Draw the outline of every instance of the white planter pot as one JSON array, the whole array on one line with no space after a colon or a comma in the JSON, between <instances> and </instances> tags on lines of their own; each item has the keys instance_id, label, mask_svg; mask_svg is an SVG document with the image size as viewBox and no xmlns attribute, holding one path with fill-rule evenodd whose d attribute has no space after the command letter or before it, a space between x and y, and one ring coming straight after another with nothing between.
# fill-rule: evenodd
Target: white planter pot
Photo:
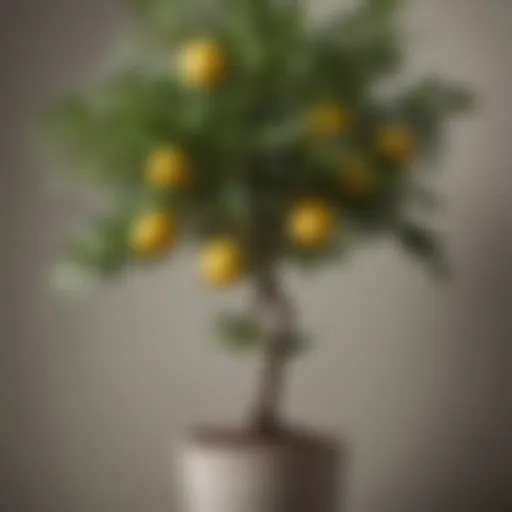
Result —
<instances>
[{"instance_id":1,"label":"white planter pot","mask_svg":"<svg viewBox=\"0 0 512 512\"><path fill-rule=\"evenodd\" d=\"M336 508L338 481L339 450L337 445L326 439L310 436L271 442L260 440L226 436L223 440L192 438L183 443L179 464L185 512L333 512Z\"/></svg>"}]
</instances>

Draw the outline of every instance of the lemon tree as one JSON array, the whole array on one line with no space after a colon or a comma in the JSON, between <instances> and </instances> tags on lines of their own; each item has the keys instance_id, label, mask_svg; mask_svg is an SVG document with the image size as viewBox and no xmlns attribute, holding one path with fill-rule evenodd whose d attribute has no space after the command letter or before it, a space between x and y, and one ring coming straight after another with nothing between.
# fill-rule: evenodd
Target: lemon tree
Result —
<instances>
[{"instance_id":1,"label":"lemon tree","mask_svg":"<svg viewBox=\"0 0 512 512\"><path fill-rule=\"evenodd\" d=\"M165 259L184 242L195 248L198 277L208 286L225 289L244 282L255 289L255 301L246 314L225 314L219 322L225 336L242 348L263 347L266 364L254 420L258 428L275 429L278 425L277 407L284 361L295 352L300 335L293 309L283 289L280 277L283 266L296 265L302 268L319 267L358 249L360 240L386 233L397 239L405 249L439 269L440 255L438 238L429 230L412 222L407 215L409 204L425 202L430 193L422 188L424 168L439 152L447 119L471 106L471 97L464 88L443 79L420 79L399 87L389 80L403 68L403 39L396 15L402 2L395 0L360 0L353 10L331 13L320 19L310 19L302 0L133 0L128 2L145 34L134 39L152 42L139 45L132 59L98 79L96 85L63 100L45 115L46 135L67 168L79 181L102 190L109 206L70 243L69 262L81 270L100 277L112 276L127 264Z\"/></svg>"}]
</instances>

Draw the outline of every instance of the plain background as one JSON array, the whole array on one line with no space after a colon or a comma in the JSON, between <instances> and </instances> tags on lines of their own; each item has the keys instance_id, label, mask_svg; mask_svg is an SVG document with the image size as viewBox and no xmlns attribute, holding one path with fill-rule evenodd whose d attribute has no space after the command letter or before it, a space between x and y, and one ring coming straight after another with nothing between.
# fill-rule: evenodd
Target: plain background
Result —
<instances>
[{"instance_id":1,"label":"plain background","mask_svg":"<svg viewBox=\"0 0 512 512\"><path fill-rule=\"evenodd\" d=\"M247 407L256 374L256 361L232 359L212 343L209 320L222 302L239 300L239 295L224 300L200 287L189 255L179 255L166 266L131 273L113 287L99 286L83 299L69 303L50 296L44 281L77 214L76 196L53 193L48 166L30 146L28 134L38 112L50 100L88 79L127 23L121 3L113 0L3 0L0 4L0 243L0 250L1 432L2 495L6 512L162 512L172 509L173 497L170 474L171 443L186 425L199 421L239 421ZM411 72L437 70L473 84L482 100L477 116L453 126L449 137L451 148L433 178L448 206L432 219L447 235L456 278L452 284L439 287L390 243L360 254L343 269L330 269L314 277L290 276L290 285L302 310L305 324L319 335L311 355L295 364L290 374L287 407L289 418L343 434L352 446L345 493L346 512L503 512L512 510L510 394L511 386L512 288L512 131L510 93L512 89L511 0L413 0L405 24L411 32ZM313 9L327 8L328 2L316 1Z\"/></svg>"}]
</instances>

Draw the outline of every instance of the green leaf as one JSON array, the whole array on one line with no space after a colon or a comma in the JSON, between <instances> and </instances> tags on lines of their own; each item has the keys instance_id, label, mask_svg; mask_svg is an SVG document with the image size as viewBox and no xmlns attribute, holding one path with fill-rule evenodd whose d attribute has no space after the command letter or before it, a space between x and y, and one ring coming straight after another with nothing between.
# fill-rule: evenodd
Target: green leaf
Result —
<instances>
[{"instance_id":1,"label":"green leaf","mask_svg":"<svg viewBox=\"0 0 512 512\"><path fill-rule=\"evenodd\" d=\"M406 251L424 261L435 274L439 277L445 277L448 273L448 264L444 257L439 239L434 233L427 229L411 223L404 223L399 227L398 234L400 241Z\"/></svg>"},{"instance_id":2,"label":"green leaf","mask_svg":"<svg viewBox=\"0 0 512 512\"><path fill-rule=\"evenodd\" d=\"M449 112L456 113L464 113L473 111L476 107L477 100L474 94L468 89L464 87L457 86L453 86L449 92L446 99L446 107Z\"/></svg>"},{"instance_id":3,"label":"green leaf","mask_svg":"<svg viewBox=\"0 0 512 512\"><path fill-rule=\"evenodd\" d=\"M442 79L429 77L420 81L404 93L398 100L398 108L419 136L420 148L424 156L437 156L443 148L442 143L446 123L452 117L471 110L475 105L475 99L467 89L456 84L449 83Z\"/></svg>"},{"instance_id":4,"label":"green leaf","mask_svg":"<svg viewBox=\"0 0 512 512\"><path fill-rule=\"evenodd\" d=\"M326 84L324 88L335 85L335 90L341 91L345 97L360 99L366 91L372 88L377 80L392 73L397 71L403 60L402 43L401 33L383 16L373 8L357 10L351 13L335 17L328 21L326 36L320 38L317 53L318 71Z\"/></svg>"},{"instance_id":5,"label":"green leaf","mask_svg":"<svg viewBox=\"0 0 512 512\"><path fill-rule=\"evenodd\" d=\"M43 115L41 124L46 133L51 140L64 135L68 131L79 131L82 126L87 123L90 116L90 106L86 100L80 96L72 96L60 101L57 106L47 110Z\"/></svg>"},{"instance_id":6,"label":"green leaf","mask_svg":"<svg viewBox=\"0 0 512 512\"><path fill-rule=\"evenodd\" d=\"M194 2L184 2L180 0L127 0L129 5L135 13L145 24L151 33L163 41L172 43L181 39L194 28L190 14Z\"/></svg>"},{"instance_id":7,"label":"green leaf","mask_svg":"<svg viewBox=\"0 0 512 512\"><path fill-rule=\"evenodd\" d=\"M432 251L435 245L434 236L426 229L413 224L406 223L401 226L400 231L400 238L406 249L421 255L426 254Z\"/></svg>"},{"instance_id":8,"label":"green leaf","mask_svg":"<svg viewBox=\"0 0 512 512\"><path fill-rule=\"evenodd\" d=\"M227 313L222 313L217 319L216 330L220 340L227 348L235 352L242 353L246 353L259 348L264 343L263 334L256 320L247 314ZM306 352L310 347L312 337L301 331L296 331L283 341L287 347L287 355L290 357L298 357Z\"/></svg>"},{"instance_id":9,"label":"green leaf","mask_svg":"<svg viewBox=\"0 0 512 512\"><path fill-rule=\"evenodd\" d=\"M94 277L90 271L77 263L70 261L64 261L57 264L50 274L49 284L51 288L59 293L63 293L67 295L75 296L79 296L91 287Z\"/></svg>"},{"instance_id":10,"label":"green leaf","mask_svg":"<svg viewBox=\"0 0 512 512\"><path fill-rule=\"evenodd\" d=\"M340 262L344 262L347 253L345 245L340 239L332 242L324 247L320 247L317 249L302 249L294 247L288 247L290 260L303 272L311 272L323 267L326 263Z\"/></svg>"},{"instance_id":11,"label":"green leaf","mask_svg":"<svg viewBox=\"0 0 512 512\"><path fill-rule=\"evenodd\" d=\"M69 250L68 263L75 268L82 268L84 272L99 277L108 277L117 273L126 263L128 252L126 241L127 217L122 216L118 217L107 216L95 220L86 228L84 232L71 243Z\"/></svg>"},{"instance_id":12,"label":"green leaf","mask_svg":"<svg viewBox=\"0 0 512 512\"><path fill-rule=\"evenodd\" d=\"M452 84L441 79L437 78L427 78L415 85L406 95L406 102L411 108L431 113L434 115L443 116L466 112L472 110L475 105L475 99L472 93L468 89L457 84Z\"/></svg>"},{"instance_id":13,"label":"green leaf","mask_svg":"<svg viewBox=\"0 0 512 512\"><path fill-rule=\"evenodd\" d=\"M365 0L366 5L369 10L373 13L380 16L387 16L393 14L405 5L405 0Z\"/></svg>"},{"instance_id":14,"label":"green leaf","mask_svg":"<svg viewBox=\"0 0 512 512\"><path fill-rule=\"evenodd\" d=\"M62 158L68 171L94 184L116 188L140 180L142 168L149 153L156 146L174 137L179 130L182 119L174 107L181 102L174 83L158 74L129 70L115 75L94 88L92 92L59 103L43 120L48 140Z\"/></svg>"},{"instance_id":15,"label":"green leaf","mask_svg":"<svg viewBox=\"0 0 512 512\"><path fill-rule=\"evenodd\" d=\"M288 148L294 145L303 138L307 126L303 115L295 115L288 118L267 124L261 128L255 137L255 144L258 150L269 151L280 150L284 148Z\"/></svg>"},{"instance_id":16,"label":"green leaf","mask_svg":"<svg viewBox=\"0 0 512 512\"><path fill-rule=\"evenodd\" d=\"M230 183L226 183L221 192L220 203L220 207L228 220L234 226L247 226L249 221L250 211L250 204L249 191L239 182L232 182Z\"/></svg>"},{"instance_id":17,"label":"green leaf","mask_svg":"<svg viewBox=\"0 0 512 512\"><path fill-rule=\"evenodd\" d=\"M219 315L216 324L216 331L220 340L230 349L239 352L246 352L251 350L257 348L261 339L261 332L258 324L256 320L248 314L236 313L223 313Z\"/></svg>"}]
</instances>

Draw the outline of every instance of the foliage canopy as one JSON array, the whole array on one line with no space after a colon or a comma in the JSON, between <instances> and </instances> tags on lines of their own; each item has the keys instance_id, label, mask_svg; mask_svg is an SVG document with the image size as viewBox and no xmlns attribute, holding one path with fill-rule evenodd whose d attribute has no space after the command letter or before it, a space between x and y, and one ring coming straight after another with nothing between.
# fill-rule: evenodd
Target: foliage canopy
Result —
<instances>
[{"instance_id":1,"label":"foliage canopy","mask_svg":"<svg viewBox=\"0 0 512 512\"><path fill-rule=\"evenodd\" d=\"M407 218L407 204L425 199L413 169L439 150L448 117L470 108L472 99L465 89L443 80L428 78L406 86L388 86L403 64L403 39L397 22L400 0L361 0L355 9L332 14L323 19L312 21L302 0L130 0L130 7L165 59L137 59L103 79L91 89L66 99L50 110L45 118L46 135L73 175L107 192L110 208L70 244L71 262L103 277L112 274L132 260L164 255L170 246L182 240L199 240L202 245L216 239L217 246L205 250L203 269L214 284L230 284L243 275L251 278L263 258L312 265L340 257L359 236L387 233L398 236L408 250L437 265L439 261L438 241L430 231L414 224ZM248 326L236 324L246 340L252 335ZM147 217L148 213L169 216L169 222Z\"/></svg>"}]
</instances>

